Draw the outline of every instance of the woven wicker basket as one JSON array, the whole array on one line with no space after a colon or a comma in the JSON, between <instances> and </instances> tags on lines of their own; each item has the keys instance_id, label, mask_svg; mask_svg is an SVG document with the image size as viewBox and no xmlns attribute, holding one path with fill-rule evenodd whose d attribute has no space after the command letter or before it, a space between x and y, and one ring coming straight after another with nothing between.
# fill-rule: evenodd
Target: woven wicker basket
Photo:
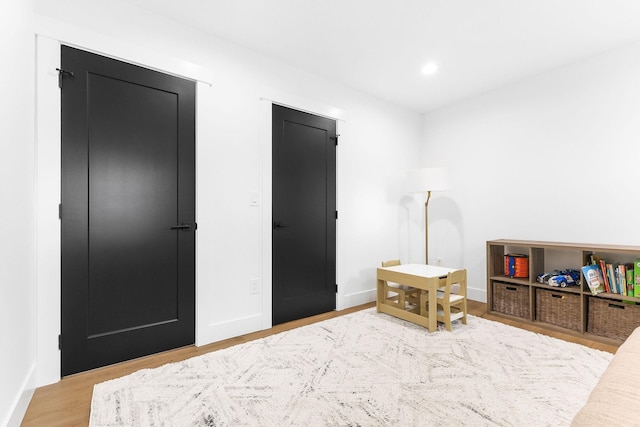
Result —
<instances>
[{"instance_id":1,"label":"woven wicker basket","mask_svg":"<svg viewBox=\"0 0 640 427\"><path fill-rule=\"evenodd\" d=\"M621 341L625 340L633 331L636 327L640 326L640 305L626 304L620 301L613 301L595 297L588 297L588 317L587 332L600 336L615 339Z\"/></svg>"},{"instance_id":2,"label":"woven wicker basket","mask_svg":"<svg viewBox=\"0 0 640 427\"><path fill-rule=\"evenodd\" d=\"M528 319L530 319L529 292L529 286L520 285L498 282L492 282L492 291L493 295L491 308L493 311Z\"/></svg>"},{"instance_id":3,"label":"woven wicker basket","mask_svg":"<svg viewBox=\"0 0 640 427\"><path fill-rule=\"evenodd\" d=\"M581 331L580 295L571 293L537 288L535 292L536 300L536 320L542 322L568 329L577 331Z\"/></svg>"}]
</instances>

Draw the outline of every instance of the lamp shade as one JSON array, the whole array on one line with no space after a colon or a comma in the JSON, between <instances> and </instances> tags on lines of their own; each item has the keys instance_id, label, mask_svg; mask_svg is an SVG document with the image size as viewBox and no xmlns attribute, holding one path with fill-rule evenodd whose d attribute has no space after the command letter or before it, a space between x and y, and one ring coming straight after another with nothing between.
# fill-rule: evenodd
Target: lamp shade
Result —
<instances>
[{"instance_id":1,"label":"lamp shade","mask_svg":"<svg viewBox=\"0 0 640 427\"><path fill-rule=\"evenodd\" d=\"M409 171L409 192L418 192L439 191L452 190L449 172L447 168L437 167L432 168L426 168L416 169Z\"/></svg>"}]
</instances>

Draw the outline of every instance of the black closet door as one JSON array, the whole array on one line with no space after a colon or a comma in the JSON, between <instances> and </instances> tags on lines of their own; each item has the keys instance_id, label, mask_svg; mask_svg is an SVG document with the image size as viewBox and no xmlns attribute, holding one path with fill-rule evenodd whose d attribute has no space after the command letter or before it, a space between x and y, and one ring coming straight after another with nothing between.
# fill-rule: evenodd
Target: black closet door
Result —
<instances>
[{"instance_id":1,"label":"black closet door","mask_svg":"<svg viewBox=\"0 0 640 427\"><path fill-rule=\"evenodd\" d=\"M193 82L69 47L62 46L62 135L62 199L61 210L62 232L62 374L66 375L194 343L195 333L195 86Z\"/></svg>"},{"instance_id":2,"label":"black closet door","mask_svg":"<svg viewBox=\"0 0 640 427\"><path fill-rule=\"evenodd\" d=\"M330 119L275 105L272 109L273 193L273 278L273 325L334 310L336 306L336 122Z\"/></svg>"}]
</instances>

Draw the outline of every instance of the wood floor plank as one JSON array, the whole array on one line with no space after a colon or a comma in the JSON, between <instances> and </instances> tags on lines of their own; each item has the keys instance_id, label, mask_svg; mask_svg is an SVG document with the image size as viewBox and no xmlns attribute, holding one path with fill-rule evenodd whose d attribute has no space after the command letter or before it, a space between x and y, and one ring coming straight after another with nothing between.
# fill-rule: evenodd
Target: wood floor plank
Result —
<instances>
[{"instance_id":1,"label":"wood floor plank","mask_svg":"<svg viewBox=\"0 0 640 427\"><path fill-rule=\"evenodd\" d=\"M130 374L141 369L154 368L168 363L172 363L264 337L288 330L375 306L375 302L343 310L323 314L279 325L267 330L260 331L199 347L189 346L78 374L66 377L57 383L36 389L21 425L27 427L37 426L64 427L75 426L84 427L88 426L93 386L98 383ZM511 319L486 314L486 304L469 300L468 308L469 314L508 324L535 332L578 343L601 350L616 353L617 345L595 342L588 339L545 329Z\"/></svg>"}]
</instances>

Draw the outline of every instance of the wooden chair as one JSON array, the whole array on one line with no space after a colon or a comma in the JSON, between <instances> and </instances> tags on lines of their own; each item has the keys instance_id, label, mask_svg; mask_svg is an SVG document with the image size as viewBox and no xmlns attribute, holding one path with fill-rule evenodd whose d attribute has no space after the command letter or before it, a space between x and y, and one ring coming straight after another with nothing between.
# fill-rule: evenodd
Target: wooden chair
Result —
<instances>
[{"instance_id":1,"label":"wooden chair","mask_svg":"<svg viewBox=\"0 0 640 427\"><path fill-rule=\"evenodd\" d=\"M447 331L451 331L451 322L455 320L462 319L462 324L467 324L467 274L466 269L453 271L447 275L445 286L437 291L437 321L444 323ZM459 289L457 293L453 293L452 289L455 285L459 285Z\"/></svg>"},{"instance_id":2,"label":"wooden chair","mask_svg":"<svg viewBox=\"0 0 640 427\"><path fill-rule=\"evenodd\" d=\"M407 304L414 305L415 310L419 310L419 289L391 282L384 281L384 294L389 302L399 308L403 309L407 309ZM400 260L390 260L382 262L382 267L387 267L399 265L401 264Z\"/></svg>"}]
</instances>

